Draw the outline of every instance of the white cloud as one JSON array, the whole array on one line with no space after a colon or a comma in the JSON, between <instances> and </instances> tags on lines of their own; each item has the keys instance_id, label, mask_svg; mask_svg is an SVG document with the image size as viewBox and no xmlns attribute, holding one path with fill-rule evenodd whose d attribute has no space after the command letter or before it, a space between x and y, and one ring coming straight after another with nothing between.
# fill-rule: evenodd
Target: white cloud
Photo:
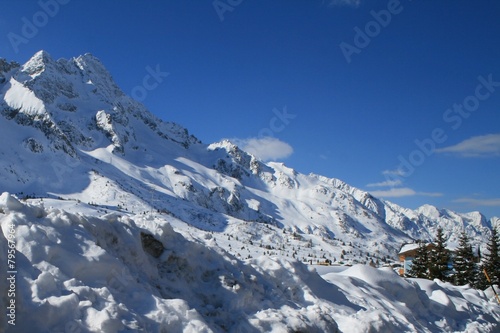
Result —
<instances>
[{"instance_id":1,"label":"white cloud","mask_svg":"<svg viewBox=\"0 0 500 333\"><path fill-rule=\"evenodd\" d=\"M500 198L486 199L465 198L461 198L453 201L454 202L467 204L475 206L479 206L500 207Z\"/></svg>"},{"instance_id":2,"label":"white cloud","mask_svg":"<svg viewBox=\"0 0 500 333\"><path fill-rule=\"evenodd\" d=\"M405 176L405 173L400 169L397 169L393 170L385 170L381 173L384 175L401 176Z\"/></svg>"},{"instance_id":3,"label":"white cloud","mask_svg":"<svg viewBox=\"0 0 500 333\"><path fill-rule=\"evenodd\" d=\"M361 0L331 0L329 3L330 6L349 6L354 7L356 8L360 6Z\"/></svg>"},{"instance_id":4,"label":"white cloud","mask_svg":"<svg viewBox=\"0 0 500 333\"><path fill-rule=\"evenodd\" d=\"M365 185L368 187L393 187L402 185L402 181L398 179L399 180L389 180L382 182L376 183L372 183Z\"/></svg>"},{"instance_id":5,"label":"white cloud","mask_svg":"<svg viewBox=\"0 0 500 333\"><path fill-rule=\"evenodd\" d=\"M402 187L398 188L392 188L387 190L371 191L369 193L376 197L389 198L401 197L414 196L421 196L438 197L443 195L442 193L434 192L418 192L410 188L406 187Z\"/></svg>"},{"instance_id":6,"label":"white cloud","mask_svg":"<svg viewBox=\"0 0 500 333\"><path fill-rule=\"evenodd\" d=\"M398 197L413 196L417 194L417 192L410 188L393 188L386 190L372 191L369 193L376 197L381 197L385 198Z\"/></svg>"},{"instance_id":7,"label":"white cloud","mask_svg":"<svg viewBox=\"0 0 500 333\"><path fill-rule=\"evenodd\" d=\"M436 152L441 153L449 153L456 154L462 157L485 157L500 156L500 134L488 134L490 135L477 136L467 139L455 145L435 150Z\"/></svg>"},{"instance_id":8,"label":"white cloud","mask_svg":"<svg viewBox=\"0 0 500 333\"><path fill-rule=\"evenodd\" d=\"M260 138L236 139L230 140L240 147L242 149L250 153L264 161L283 159L289 157L293 152L293 148L289 144L278 139L273 137L264 137Z\"/></svg>"}]
</instances>

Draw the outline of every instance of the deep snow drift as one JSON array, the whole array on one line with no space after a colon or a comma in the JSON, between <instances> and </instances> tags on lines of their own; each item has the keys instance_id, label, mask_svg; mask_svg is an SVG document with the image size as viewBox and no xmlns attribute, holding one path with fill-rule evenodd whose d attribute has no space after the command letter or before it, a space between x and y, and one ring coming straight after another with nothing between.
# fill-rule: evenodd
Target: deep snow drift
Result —
<instances>
[{"instance_id":1,"label":"deep snow drift","mask_svg":"<svg viewBox=\"0 0 500 333\"><path fill-rule=\"evenodd\" d=\"M200 239L175 233L169 222L176 223L173 218L162 219L145 216L129 216L115 212L103 215L89 206L79 208L84 214L71 213L57 207L57 201L23 203L7 193L0 195L1 253L7 253L8 238L16 242L15 267L15 326L8 324L9 317L3 316L0 322L0 330L10 332L118 332L131 331L154 332L447 332L499 332L500 309L492 294L436 281L400 278L390 269L376 269L362 264L343 270L338 267L317 267L321 277L312 266L308 267L295 260L281 256L261 256L241 261L220 248L211 233ZM0 273L4 281L8 270L5 256L1 256ZM1 306L5 309L10 302L6 293L2 293ZM8 237L11 229L15 229L15 238Z\"/></svg>"}]
</instances>

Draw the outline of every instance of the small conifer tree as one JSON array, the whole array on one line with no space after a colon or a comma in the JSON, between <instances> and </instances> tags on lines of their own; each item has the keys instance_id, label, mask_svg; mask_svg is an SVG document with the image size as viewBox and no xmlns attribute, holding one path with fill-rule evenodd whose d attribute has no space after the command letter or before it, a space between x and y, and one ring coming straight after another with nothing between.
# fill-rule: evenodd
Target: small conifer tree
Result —
<instances>
[{"instance_id":1,"label":"small conifer tree","mask_svg":"<svg viewBox=\"0 0 500 333\"><path fill-rule=\"evenodd\" d=\"M500 259L499 254L500 242L500 238L497 231L493 226L490 238L486 246L486 250L483 254L482 269L486 270L491 280L492 284L500 285Z\"/></svg>"},{"instance_id":2,"label":"small conifer tree","mask_svg":"<svg viewBox=\"0 0 500 333\"><path fill-rule=\"evenodd\" d=\"M472 247L469 242L469 239L465 231L463 231L460 236L457 250L455 256L453 260L455 273L453 282L457 285L462 285L469 284L473 287L475 286L477 271L474 254L473 253Z\"/></svg>"},{"instance_id":3,"label":"small conifer tree","mask_svg":"<svg viewBox=\"0 0 500 333\"><path fill-rule=\"evenodd\" d=\"M420 278L429 278L429 252L427 246L424 242L420 242L415 257L412 261L411 267L407 273L407 276L411 277Z\"/></svg>"},{"instance_id":4,"label":"small conifer tree","mask_svg":"<svg viewBox=\"0 0 500 333\"><path fill-rule=\"evenodd\" d=\"M448 263L450 259L450 255L448 250L446 248L446 243L443 232L443 230L440 226L437 231L437 234L435 240L435 247L430 253L429 259L430 259L429 263L430 279L439 279L442 281L447 281L450 271L448 267Z\"/></svg>"}]
</instances>

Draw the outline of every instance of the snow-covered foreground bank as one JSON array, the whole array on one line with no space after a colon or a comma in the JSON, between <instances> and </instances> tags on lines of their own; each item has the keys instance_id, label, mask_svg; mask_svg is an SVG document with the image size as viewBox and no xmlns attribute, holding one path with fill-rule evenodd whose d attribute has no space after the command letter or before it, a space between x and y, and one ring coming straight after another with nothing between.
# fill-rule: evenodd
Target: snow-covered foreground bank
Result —
<instances>
[{"instance_id":1,"label":"snow-covered foreground bank","mask_svg":"<svg viewBox=\"0 0 500 333\"><path fill-rule=\"evenodd\" d=\"M332 315L336 320L342 332L500 332L498 321L500 317L500 307L494 299L492 290L484 292L472 289L466 286L458 287L437 280L431 281L423 279L402 279L389 269L375 269L369 266L361 265L356 265L340 273L328 273L323 275L324 279L330 282L346 294L349 300L363 309L355 313L351 312L348 317L341 313L336 313Z\"/></svg>"},{"instance_id":2,"label":"snow-covered foreground bank","mask_svg":"<svg viewBox=\"0 0 500 333\"><path fill-rule=\"evenodd\" d=\"M3 315L0 320L0 332L295 332L499 332L500 308L491 294L435 281L399 278L393 271L359 265L346 269L308 267L290 258L261 256L242 261L222 250L211 237L197 242L174 231L166 219L163 224L151 223L143 216L128 216L111 213L106 215L69 213L61 209L23 203L5 193L0 196L0 220L2 231L0 238L0 274L2 281L13 275L16 281L1 284L0 306L11 316ZM15 241L16 248L15 257L8 262L9 247L12 243L7 240ZM14 311L6 308L15 303ZM9 267L13 260L16 267Z\"/></svg>"}]
</instances>

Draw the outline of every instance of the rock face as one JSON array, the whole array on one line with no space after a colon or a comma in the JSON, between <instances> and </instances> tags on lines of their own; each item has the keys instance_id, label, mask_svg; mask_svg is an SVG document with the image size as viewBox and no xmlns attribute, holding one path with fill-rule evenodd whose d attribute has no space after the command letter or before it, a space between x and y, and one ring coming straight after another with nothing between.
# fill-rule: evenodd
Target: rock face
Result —
<instances>
[{"instance_id":1,"label":"rock face","mask_svg":"<svg viewBox=\"0 0 500 333\"><path fill-rule=\"evenodd\" d=\"M245 226L260 222L299 235L307 235L317 244L335 249L337 242L352 242L367 252L393 256L401 244L417 238L428 240L433 238L438 227L442 227L449 242L454 243L461 230L466 230L475 245L484 243L492 223L479 213L461 214L426 205L416 210L406 209L375 197L340 180L316 175L304 175L279 163L264 163L227 140L205 145L180 125L159 120L141 104L124 94L99 60L89 54L70 59L54 60L46 51L40 51L23 65L0 59L0 155L0 185L5 191L33 196L56 196L138 213L154 209L202 229L222 231L234 223ZM145 235L143 243L149 254L156 256L161 248ZM270 238L283 236L271 233Z\"/></svg>"},{"instance_id":2,"label":"rock face","mask_svg":"<svg viewBox=\"0 0 500 333\"><path fill-rule=\"evenodd\" d=\"M165 123L152 115L141 105L124 94L98 59L89 54L68 60L62 59L55 61L46 51L40 51L22 66L0 59L0 74L8 87L3 88L4 96L1 106L2 114L8 119L13 120L19 124L38 128L49 141L52 150L62 150L74 157L76 148L90 149L106 143L111 143L117 153L124 153L125 149L133 149L138 147L136 134L137 126L129 126L136 121L151 129L158 137L176 142L186 147L200 142L183 128L173 123Z\"/></svg>"},{"instance_id":3,"label":"rock face","mask_svg":"<svg viewBox=\"0 0 500 333\"><path fill-rule=\"evenodd\" d=\"M159 258L164 251L165 249L163 245L159 240L155 239L153 235L142 232L140 233L142 246L144 250L152 256L156 258Z\"/></svg>"}]
</instances>

